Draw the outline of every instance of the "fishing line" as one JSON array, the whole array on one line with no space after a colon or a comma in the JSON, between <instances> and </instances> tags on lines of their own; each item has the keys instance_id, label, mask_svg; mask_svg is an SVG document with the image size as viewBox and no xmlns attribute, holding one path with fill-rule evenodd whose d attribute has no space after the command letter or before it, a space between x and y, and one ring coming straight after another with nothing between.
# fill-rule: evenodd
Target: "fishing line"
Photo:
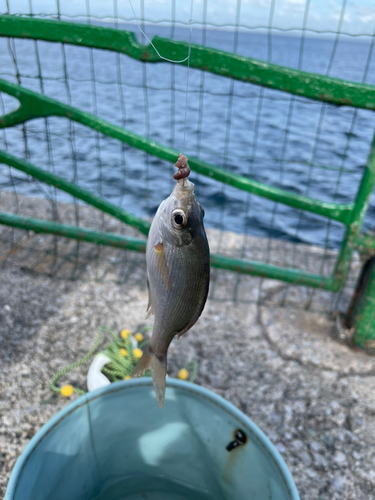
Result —
<instances>
[{"instance_id":1,"label":"fishing line","mask_svg":"<svg viewBox=\"0 0 375 500\"><path fill-rule=\"evenodd\" d=\"M193 0L191 0L191 7L189 24L190 26L189 39L189 43L188 64L187 73L186 94L185 108L184 129L184 136L183 147L183 151L185 151L185 141L186 137L187 121L187 117L188 95L189 78L190 60L191 41L192 31L192 26L193 4Z\"/></svg>"},{"instance_id":2,"label":"fishing line","mask_svg":"<svg viewBox=\"0 0 375 500\"><path fill-rule=\"evenodd\" d=\"M134 19L136 23L139 30L150 44L161 59L171 63L179 64L188 61L187 73L186 90L185 112L184 123L184 130L183 151L185 150L186 134L186 124L187 116L188 96L189 80L190 58L191 48L192 26L193 4L194 0L191 0L191 4L189 24L189 45L188 54L186 58L178 61L172 60L162 56L152 42L147 36L141 27L138 21L137 16L133 7L131 0L128 0L131 8L134 15Z\"/></svg>"},{"instance_id":3,"label":"fishing line","mask_svg":"<svg viewBox=\"0 0 375 500\"><path fill-rule=\"evenodd\" d=\"M189 48L188 55L185 59L178 61L173 60L163 57L156 48L152 42L147 36L143 30L142 29L137 19L137 16L133 7L131 0L128 0L134 15L135 19L135 21L139 29L139 30L154 49L158 56L162 59L168 62L175 63L182 63L190 60L190 41L189 44ZM191 18L189 22L190 26L190 32L191 34L191 29L192 23ZM192 13L193 1L193 0L192 1L191 11Z\"/></svg>"}]
</instances>

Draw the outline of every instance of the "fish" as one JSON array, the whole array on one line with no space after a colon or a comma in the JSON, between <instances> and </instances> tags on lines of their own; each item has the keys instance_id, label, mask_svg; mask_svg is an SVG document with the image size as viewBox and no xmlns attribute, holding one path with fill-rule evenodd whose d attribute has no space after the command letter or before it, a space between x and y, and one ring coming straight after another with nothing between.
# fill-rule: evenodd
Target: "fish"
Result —
<instances>
[{"instance_id":1,"label":"fish","mask_svg":"<svg viewBox=\"0 0 375 500\"><path fill-rule=\"evenodd\" d=\"M147 317L154 313L155 319L151 338L133 372L132 377L140 377L150 368L156 397L160 407L164 405L168 348L176 334L179 338L196 323L204 308L208 296L210 276L210 255L209 246L203 222L204 210L195 198L194 185L188 178L190 171L187 157L180 153L175 166L179 169L173 176L177 182L170 196L161 203L151 224L146 247L147 281L149 296L147 311Z\"/></svg>"}]
</instances>

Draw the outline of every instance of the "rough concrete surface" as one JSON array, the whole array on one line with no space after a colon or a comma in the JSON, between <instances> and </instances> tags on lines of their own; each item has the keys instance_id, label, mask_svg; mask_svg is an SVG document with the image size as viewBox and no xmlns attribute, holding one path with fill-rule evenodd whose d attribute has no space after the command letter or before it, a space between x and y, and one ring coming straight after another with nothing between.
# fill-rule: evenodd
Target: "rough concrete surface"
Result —
<instances>
[{"instance_id":1,"label":"rough concrete surface","mask_svg":"<svg viewBox=\"0 0 375 500\"><path fill-rule=\"evenodd\" d=\"M193 358L199 361L198 383L226 398L248 415L266 434L280 451L292 473L302 500L330 499L375 500L375 359L350 349L336 340L334 322L322 314L226 301L209 300L201 318L191 331L172 343L169 354L169 375L175 376L180 368ZM98 283L91 279L72 281L31 274L7 263L0 270L0 496L5 493L5 488L16 459L25 445L41 426L70 401L59 396L51 399L50 380L57 371L85 354L93 343L99 326L104 324L117 332L124 327L134 331L147 323L143 320L147 302L144 257L139 254L132 262L125 284ZM86 365L65 376L61 381L85 388ZM227 286L226 275L213 275L217 287Z\"/></svg>"},{"instance_id":2,"label":"rough concrete surface","mask_svg":"<svg viewBox=\"0 0 375 500\"><path fill-rule=\"evenodd\" d=\"M339 341L335 322L328 313L337 307L337 297L329 292L282 284L249 276L238 279L238 274L212 270L210 297L202 316L195 326L178 341L174 340L169 350L168 371L172 377L193 358L199 362L197 382L227 399L248 415L266 434L280 451L293 475L302 500L375 500L375 358L354 350ZM147 299L144 255L119 250L101 248L48 235L37 235L0 226L0 414L0 498L3 494L15 461L30 438L58 411L70 401L59 396L53 398L49 387L52 377L62 368L82 357L94 343L99 327L104 325L117 332L126 327L134 332L142 326L152 324L152 319L144 321ZM221 252L228 255L266 261L276 265L293 265L314 272L330 274L337 254L319 248L251 237L247 238L243 255L243 236L210 230L209 235L211 251L218 251L218 243L222 241ZM48 219L53 215L46 201L19 197L16 209L9 194L2 193L0 208L12 212L18 208L21 214ZM91 228L140 236L136 232L88 207L79 207L81 225ZM85 389L86 364L63 377L60 384L69 383ZM75 223L74 205L59 204L59 222ZM345 308L351 295L347 287L339 294L341 310ZM351 271L353 283L360 268L360 260L355 256Z\"/></svg>"}]
</instances>

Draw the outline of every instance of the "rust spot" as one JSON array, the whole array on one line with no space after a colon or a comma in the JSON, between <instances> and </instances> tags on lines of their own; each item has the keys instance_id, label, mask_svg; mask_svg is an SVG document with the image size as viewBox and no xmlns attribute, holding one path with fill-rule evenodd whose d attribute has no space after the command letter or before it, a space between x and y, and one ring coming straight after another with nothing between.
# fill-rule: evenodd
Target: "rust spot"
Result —
<instances>
[{"instance_id":1,"label":"rust spot","mask_svg":"<svg viewBox=\"0 0 375 500\"><path fill-rule=\"evenodd\" d=\"M340 103L343 104L350 105L348 106L353 106L353 103L351 99L340 99Z\"/></svg>"},{"instance_id":2,"label":"rust spot","mask_svg":"<svg viewBox=\"0 0 375 500\"><path fill-rule=\"evenodd\" d=\"M345 98L347 99L339 99L337 104L353 106L353 102L351 99ZM331 102L333 99L333 97L329 95L321 94L319 96L320 101L321 100Z\"/></svg>"},{"instance_id":3,"label":"rust spot","mask_svg":"<svg viewBox=\"0 0 375 500\"><path fill-rule=\"evenodd\" d=\"M361 270L361 272L357 282L355 291L353 295L351 303L346 314L346 318L345 325L348 328L352 328L356 322L359 322L361 318L359 317L358 312L361 302L364 298L366 293L366 289L370 276L375 264L375 258L371 257L366 261Z\"/></svg>"}]
</instances>

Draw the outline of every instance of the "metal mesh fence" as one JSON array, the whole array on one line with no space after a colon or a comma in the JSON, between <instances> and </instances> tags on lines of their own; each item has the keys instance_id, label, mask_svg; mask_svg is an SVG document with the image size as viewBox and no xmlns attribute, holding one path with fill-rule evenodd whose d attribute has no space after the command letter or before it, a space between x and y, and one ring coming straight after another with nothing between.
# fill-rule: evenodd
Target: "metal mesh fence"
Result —
<instances>
[{"instance_id":1,"label":"metal mesh fence","mask_svg":"<svg viewBox=\"0 0 375 500\"><path fill-rule=\"evenodd\" d=\"M353 202L368 154L375 123L374 112L326 104L168 63L146 64L116 53L49 42L0 38L0 77L90 112L125 128L246 177L320 200L347 203ZM139 216L150 219L172 188L173 165L63 118L44 118L0 131L0 148L68 179ZM375 83L372 30L344 32L347 13L352 7L344 0L339 10L333 7L330 29L318 29L311 21L316 13L308 0L303 5L297 26L282 25L279 6L289 2L271 1L263 11L264 22L245 23L248 7L239 1L229 9L227 22L214 22L215 2L206 1L193 8L191 42L287 66L355 81ZM328 219L255 196L196 174L192 176L198 198L205 209L211 249L217 253L330 275L344 234L344 226ZM132 273L144 270L143 256L53 237L27 234L23 231L1 227L0 260L9 260L34 271L52 273L58 277L83 278L91 270L97 279L130 280L129 274L121 274L121 262L134 262ZM0 164L0 205L3 210L102 230L136 235L135 231L60 191ZM210 297L219 300L257 301L329 311L346 306L360 267L359 259L355 256L345 289L338 294L312 290L222 271L214 271ZM42 4L30 1L20 11L20 3L8 0L0 6L0 12L73 20L133 31L142 39L128 3L114 3L104 8L92 1L69 7L58 1ZM172 0L168 17L147 18L147 4L134 4L142 29L150 39L154 34L178 40L189 41L189 5L184 11ZM16 108L18 101L0 92L0 116ZM371 228L375 203L370 206L364 227Z\"/></svg>"}]
</instances>

